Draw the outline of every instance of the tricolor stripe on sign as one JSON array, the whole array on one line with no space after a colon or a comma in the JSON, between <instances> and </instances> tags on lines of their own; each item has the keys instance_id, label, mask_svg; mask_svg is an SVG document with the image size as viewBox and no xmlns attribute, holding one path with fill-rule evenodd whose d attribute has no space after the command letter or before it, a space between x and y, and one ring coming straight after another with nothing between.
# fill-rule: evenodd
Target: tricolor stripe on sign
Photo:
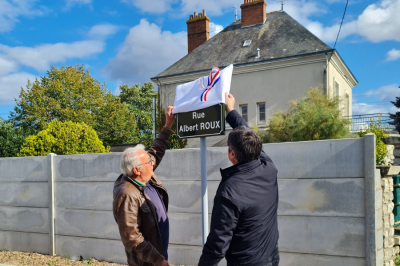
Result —
<instances>
[{"instance_id":1,"label":"tricolor stripe on sign","mask_svg":"<svg viewBox=\"0 0 400 266\"><path fill-rule=\"evenodd\" d=\"M198 110L221 103L225 103L225 93L230 93L231 81L232 77L233 65L230 65L225 68L221 69L214 67L210 72L206 72L207 76L198 77L198 78L190 82L178 85L177 84L174 104L175 108L173 110L173 114Z\"/></svg>"},{"instance_id":2,"label":"tricolor stripe on sign","mask_svg":"<svg viewBox=\"0 0 400 266\"><path fill-rule=\"evenodd\" d=\"M203 78L200 78L200 85L204 90L202 94L201 95L201 101L204 102L207 100L207 95L209 92L220 79L220 72L218 67L214 67L211 71L208 78L208 83L207 87L204 87L203 82Z\"/></svg>"}]
</instances>

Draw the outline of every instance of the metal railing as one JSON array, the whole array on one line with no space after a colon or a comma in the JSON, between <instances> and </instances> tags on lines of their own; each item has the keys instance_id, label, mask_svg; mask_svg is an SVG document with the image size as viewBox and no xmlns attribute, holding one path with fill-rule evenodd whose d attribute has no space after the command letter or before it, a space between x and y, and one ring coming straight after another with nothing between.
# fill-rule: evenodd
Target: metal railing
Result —
<instances>
[{"instance_id":1,"label":"metal railing","mask_svg":"<svg viewBox=\"0 0 400 266\"><path fill-rule=\"evenodd\" d=\"M390 124L389 123L389 122L393 122L393 119L391 119L388 113L376 113L372 114L354 115L353 116L345 117L347 118L352 122L351 125L351 131L353 132L357 132L364 131L369 128L371 121L375 122L380 121L382 127L384 128L388 128L390 131L395 130L395 126Z\"/></svg>"}]
</instances>

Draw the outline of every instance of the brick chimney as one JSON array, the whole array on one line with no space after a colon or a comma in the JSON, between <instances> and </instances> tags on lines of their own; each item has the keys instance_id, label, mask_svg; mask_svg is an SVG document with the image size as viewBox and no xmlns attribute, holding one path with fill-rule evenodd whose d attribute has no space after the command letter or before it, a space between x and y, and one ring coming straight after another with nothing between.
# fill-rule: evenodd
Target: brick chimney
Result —
<instances>
[{"instance_id":1,"label":"brick chimney","mask_svg":"<svg viewBox=\"0 0 400 266\"><path fill-rule=\"evenodd\" d=\"M190 17L188 21L187 22L188 44L188 53L189 53L196 48L205 42L209 40L209 24L210 20L206 15L206 10L203 10L203 13L199 13L197 16L197 12L194 12L194 15L190 15Z\"/></svg>"},{"instance_id":2,"label":"brick chimney","mask_svg":"<svg viewBox=\"0 0 400 266\"><path fill-rule=\"evenodd\" d=\"M244 27L252 25L259 24L264 22L266 18L266 8L267 4L266 4L265 0L244 0L244 4L241 5L241 27Z\"/></svg>"}]
</instances>

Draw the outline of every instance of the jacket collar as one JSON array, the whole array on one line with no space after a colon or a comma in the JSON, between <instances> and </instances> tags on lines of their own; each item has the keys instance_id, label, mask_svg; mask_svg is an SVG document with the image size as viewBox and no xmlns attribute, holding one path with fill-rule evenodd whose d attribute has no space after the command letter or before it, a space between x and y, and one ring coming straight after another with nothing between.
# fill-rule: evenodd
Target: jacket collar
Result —
<instances>
[{"instance_id":1,"label":"jacket collar","mask_svg":"<svg viewBox=\"0 0 400 266\"><path fill-rule=\"evenodd\" d=\"M130 183L136 187L139 191L143 192L145 187L140 185L137 183L133 181L133 179L126 176L122 175L122 179L125 180L125 181Z\"/></svg>"},{"instance_id":2,"label":"jacket collar","mask_svg":"<svg viewBox=\"0 0 400 266\"><path fill-rule=\"evenodd\" d=\"M261 161L259 159L251 161L236 164L224 169L220 169L221 175L222 178L221 183L225 182L229 178L236 173L241 172L247 172L251 170L252 170L260 165L261 165Z\"/></svg>"},{"instance_id":3,"label":"jacket collar","mask_svg":"<svg viewBox=\"0 0 400 266\"><path fill-rule=\"evenodd\" d=\"M166 190L161 182L155 174L154 177L153 175L149 181L150 184L154 186L158 187L164 190ZM135 182L130 178L123 175L121 175L121 178L125 180L125 181L130 183L134 185L140 191L144 191L145 186L142 186Z\"/></svg>"}]
</instances>

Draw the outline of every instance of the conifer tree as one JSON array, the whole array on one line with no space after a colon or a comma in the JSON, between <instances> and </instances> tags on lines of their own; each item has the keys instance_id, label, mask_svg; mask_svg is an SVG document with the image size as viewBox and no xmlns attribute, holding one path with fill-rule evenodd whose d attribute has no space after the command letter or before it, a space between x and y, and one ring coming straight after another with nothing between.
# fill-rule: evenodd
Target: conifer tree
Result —
<instances>
[{"instance_id":1,"label":"conifer tree","mask_svg":"<svg viewBox=\"0 0 400 266\"><path fill-rule=\"evenodd\" d=\"M390 122L388 123L395 126L397 131L400 132L400 112L396 112L395 114L389 114L390 118L393 119L393 122ZM395 107L400 108L400 97L396 97L396 101L391 101L391 102ZM400 89L400 86L399 87Z\"/></svg>"}]
</instances>

